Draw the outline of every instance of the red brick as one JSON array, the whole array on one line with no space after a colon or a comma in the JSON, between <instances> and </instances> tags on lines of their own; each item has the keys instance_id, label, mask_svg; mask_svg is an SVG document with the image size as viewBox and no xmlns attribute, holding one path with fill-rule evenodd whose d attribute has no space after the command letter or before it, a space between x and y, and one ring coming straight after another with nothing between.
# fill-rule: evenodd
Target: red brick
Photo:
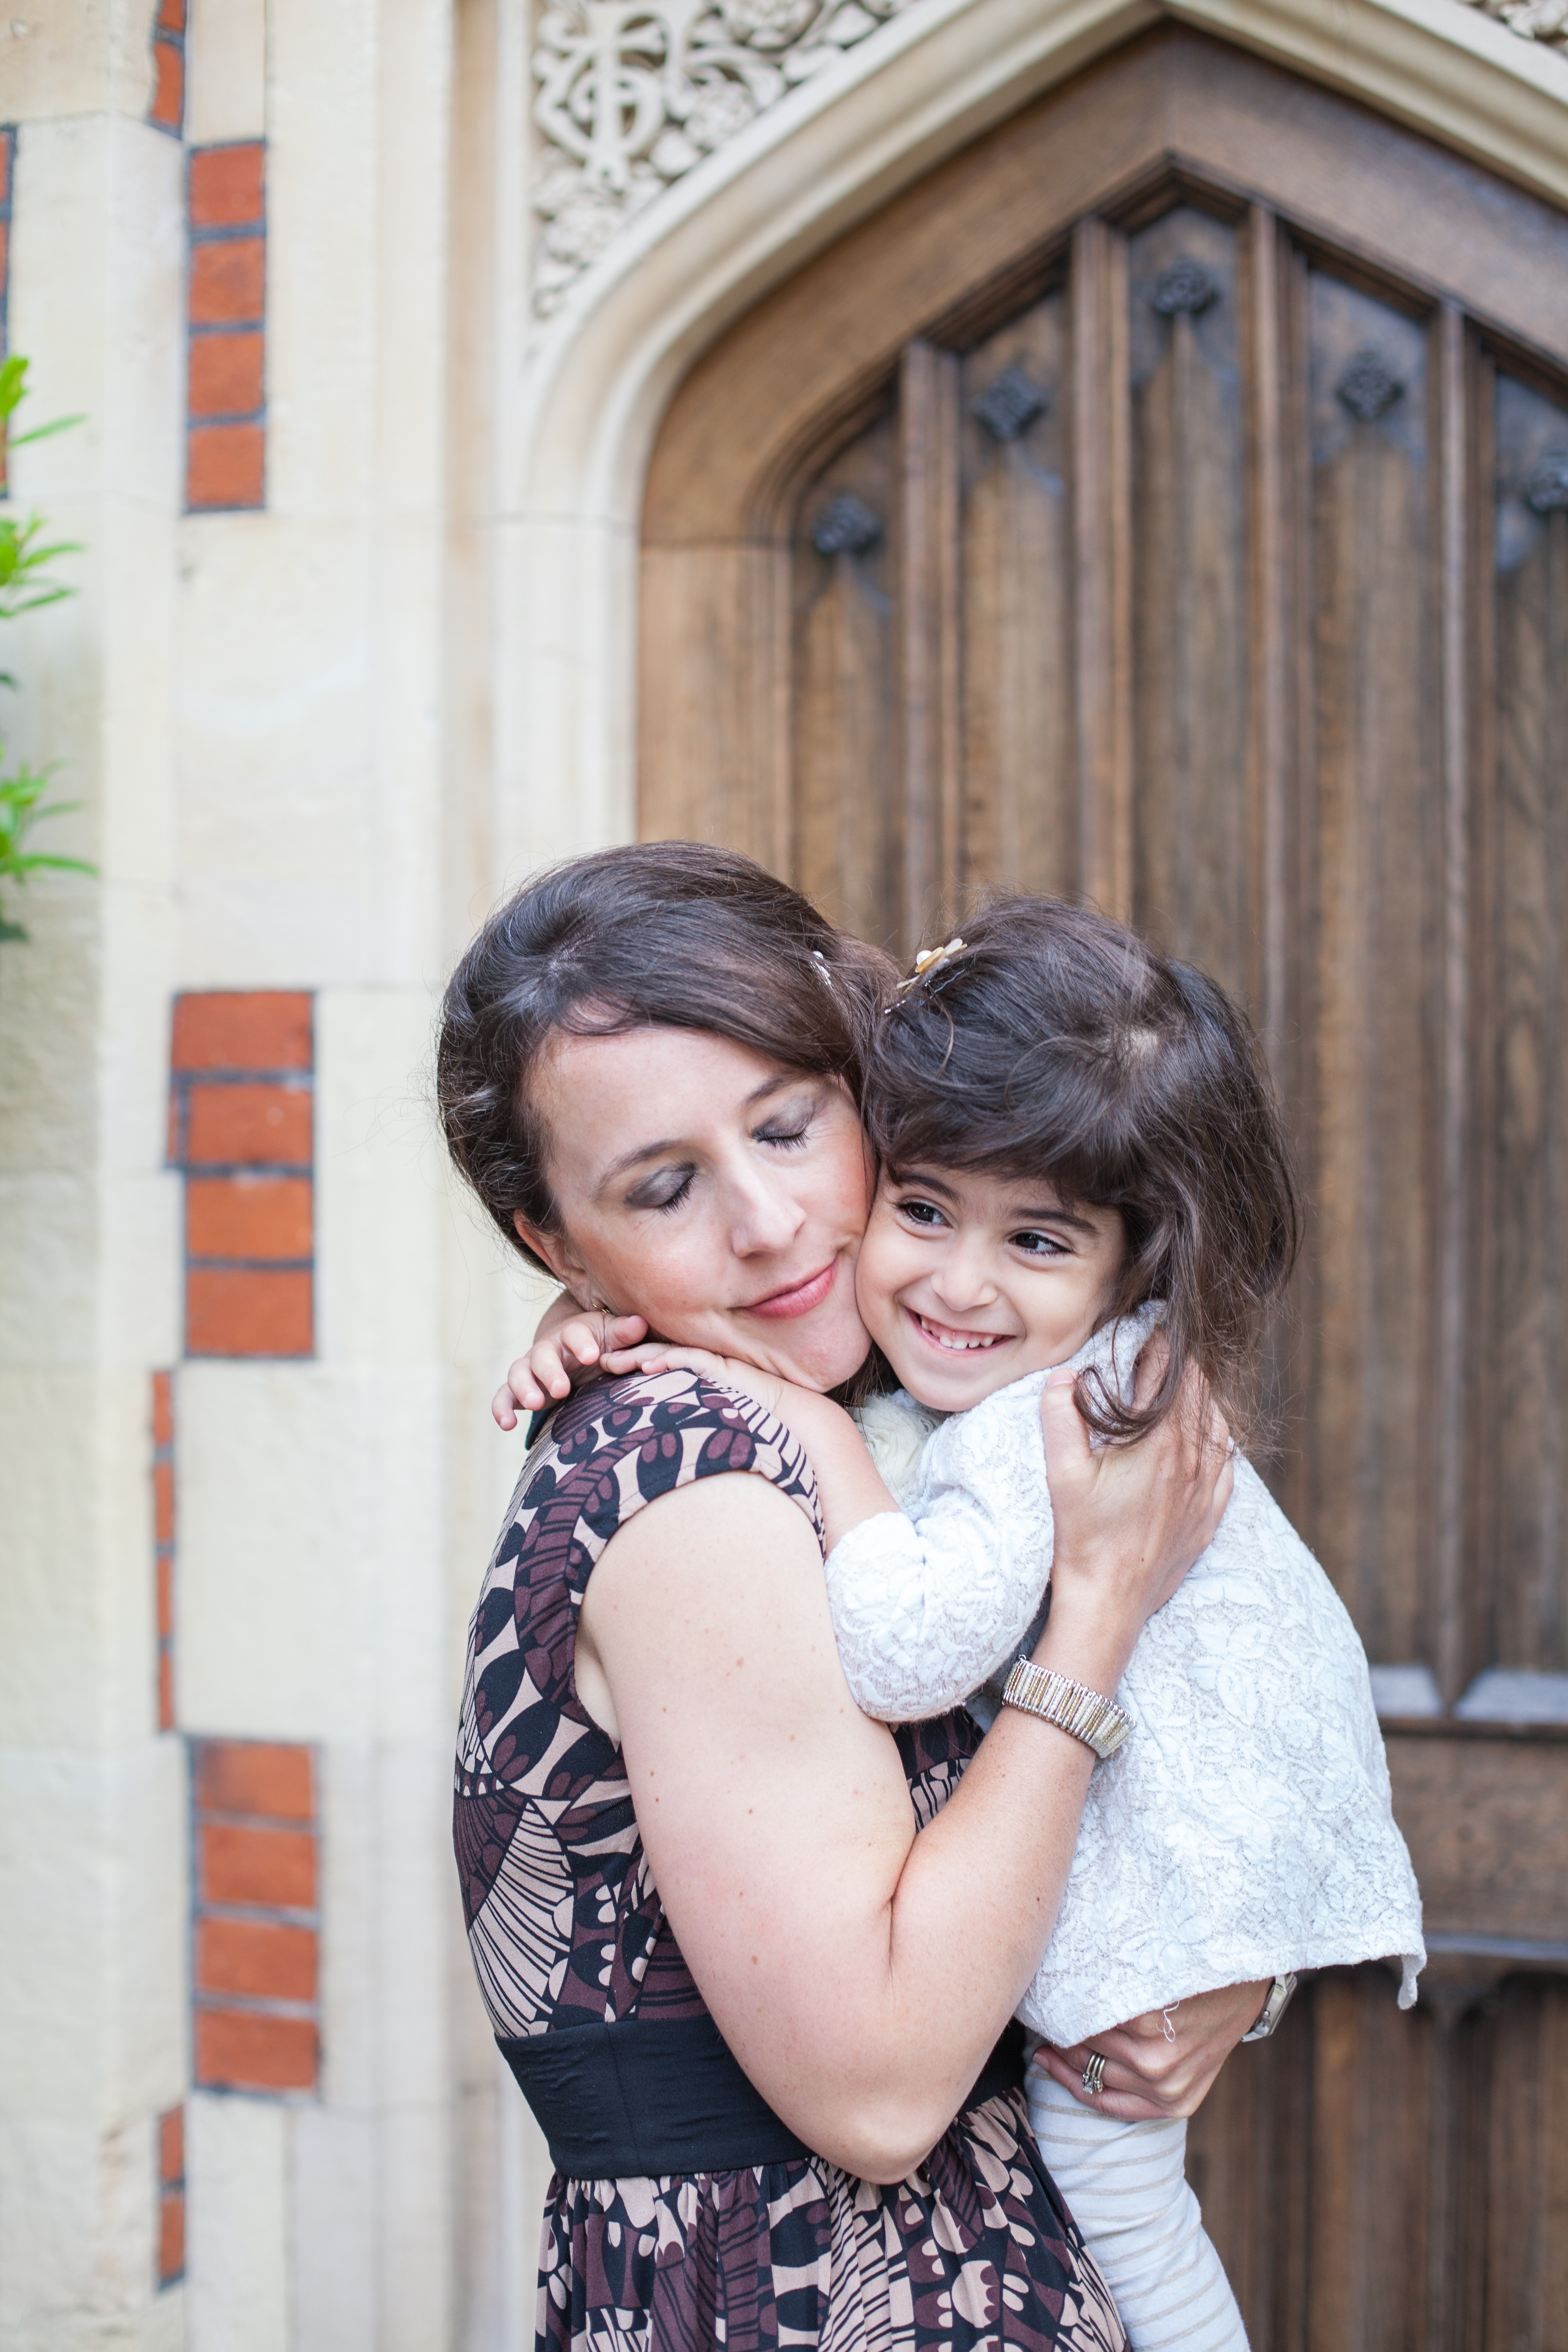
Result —
<instances>
[{"instance_id":1,"label":"red brick","mask_svg":"<svg viewBox=\"0 0 1568 2352\"><path fill-rule=\"evenodd\" d=\"M191 340L188 352L187 409L192 419L251 415L263 407L264 337L258 330L197 335Z\"/></svg>"},{"instance_id":2,"label":"red brick","mask_svg":"<svg viewBox=\"0 0 1568 2352\"><path fill-rule=\"evenodd\" d=\"M184 2111L182 2104L167 2111L159 2117L159 2176L161 2183L166 2187L176 2186L183 2182L184 2175Z\"/></svg>"},{"instance_id":3,"label":"red brick","mask_svg":"<svg viewBox=\"0 0 1568 2352\"><path fill-rule=\"evenodd\" d=\"M184 87L184 58L183 44L174 39L154 38L153 48L154 84L148 119L162 127L178 132L183 123Z\"/></svg>"},{"instance_id":4,"label":"red brick","mask_svg":"<svg viewBox=\"0 0 1568 2352\"><path fill-rule=\"evenodd\" d=\"M186 1250L193 1258L297 1260L310 1257L312 1244L312 1185L309 1177L278 1177L243 1173L231 1177L192 1177L186 1187Z\"/></svg>"},{"instance_id":5,"label":"red brick","mask_svg":"<svg viewBox=\"0 0 1568 2352\"><path fill-rule=\"evenodd\" d=\"M174 1633L173 1572L172 1559L166 1553L155 1561L157 1637L162 1644L172 1641Z\"/></svg>"},{"instance_id":6,"label":"red brick","mask_svg":"<svg viewBox=\"0 0 1568 2352\"><path fill-rule=\"evenodd\" d=\"M206 2087L271 2091L312 2089L316 2083L317 2030L313 2021L204 2006L195 2013L195 2082Z\"/></svg>"},{"instance_id":7,"label":"red brick","mask_svg":"<svg viewBox=\"0 0 1568 2352\"><path fill-rule=\"evenodd\" d=\"M206 1822L200 1824L198 1839L202 1902L309 1910L314 1906L316 1884L315 1839L310 1832Z\"/></svg>"},{"instance_id":8,"label":"red brick","mask_svg":"<svg viewBox=\"0 0 1568 2352\"><path fill-rule=\"evenodd\" d=\"M193 244L191 251L187 316L192 326L262 325L264 319L265 288L265 240L258 236Z\"/></svg>"},{"instance_id":9,"label":"red brick","mask_svg":"<svg viewBox=\"0 0 1568 2352\"><path fill-rule=\"evenodd\" d=\"M167 1460L154 1463L153 1469L154 1509L154 1538L156 1545L164 1546L173 1543L174 1528L174 1505L173 1464Z\"/></svg>"},{"instance_id":10,"label":"red brick","mask_svg":"<svg viewBox=\"0 0 1568 2352\"><path fill-rule=\"evenodd\" d=\"M262 1084L217 1085L196 1082L189 1090L184 1163L191 1168L268 1165L305 1170L310 1167L312 1156L312 1102L308 1088Z\"/></svg>"},{"instance_id":11,"label":"red brick","mask_svg":"<svg viewBox=\"0 0 1568 2352\"><path fill-rule=\"evenodd\" d=\"M188 201L190 224L196 230L253 226L259 228L263 219L264 142L258 141L192 151L189 160Z\"/></svg>"},{"instance_id":12,"label":"red brick","mask_svg":"<svg viewBox=\"0 0 1568 2352\"><path fill-rule=\"evenodd\" d=\"M308 1822L313 1815L312 1757L310 1748L294 1744L214 1739L199 1742L195 1760L195 1801L202 1811Z\"/></svg>"},{"instance_id":13,"label":"red brick","mask_svg":"<svg viewBox=\"0 0 1568 2352\"><path fill-rule=\"evenodd\" d=\"M184 2274L185 2198L184 2189L163 2192L159 2201L159 2236L158 2283L161 2287L172 2284Z\"/></svg>"},{"instance_id":14,"label":"red brick","mask_svg":"<svg viewBox=\"0 0 1568 2352\"><path fill-rule=\"evenodd\" d=\"M172 1653L166 1648L160 1652L157 1668L157 1727L161 1732L174 1728L174 1665Z\"/></svg>"},{"instance_id":15,"label":"red brick","mask_svg":"<svg viewBox=\"0 0 1568 2352\"><path fill-rule=\"evenodd\" d=\"M311 993L301 991L221 991L184 993L174 1000L171 1066L181 1072L220 1070L239 1073L311 1069L313 1056Z\"/></svg>"},{"instance_id":16,"label":"red brick","mask_svg":"<svg viewBox=\"0 0 1568 2352\"><path fill-rule=\"evenodd\" d=\"M153 1406L152 1412L153 1446L159 1450L172 1445L174 1433L172 1373L166 1370L152 1374Z\"/></svg>"},{"instance_id":17,"label":"red brick","mask_svg":"<svg viewBox=\"0 0 1568 2352\"><path fill-rule=\"evenodd\" d=\"M187 11L186 0L160 0L156 21L158 30L183 35L186 28Z\"/></svg>"},{"instance_id":18,"label":"red brick","mask_svg":"<svg viewBox=\"0 0 1568 2352\"><path fill-rule=\"evenodd\" d=\"M195 1981L201 1992L238 1994L313 2003L317 1988L317 1940L313 1929L292 1925L206 1917L197 1923Z\"/></svg>"},{"instance_id":19,"label":"red brick","mask_svg":"<svg viewBox=\"0 0 1568 2352\"><path fill-rule=\"evenodd\" d=\"M11 196L11 177L14 144L14 132L7 131L0 133L0 208L8 207Z\"/></svg>"},{"instance_id":20,"label":"red brick","mask_svg":"<svg viewBox=\"0 0 1568 2352\"><path fill-rule=\"evenodd\" d=\"M309 1270L261 1271L191 1267L186 1275L186 1353L195 1357L308 1357L313 1350L312 1276Z\"/></svg>"},{"instance_id":21,"label":"red brick","mask_svg":"<svg viewBox=\"0 0 1568 2352\"><path fill-rule=\"evenodd\" d=\"M187 431L185 504L189 510L239 510L262 508L265 503L265 430L259 424L193 424Z\"/></svg>"}]
</instances>

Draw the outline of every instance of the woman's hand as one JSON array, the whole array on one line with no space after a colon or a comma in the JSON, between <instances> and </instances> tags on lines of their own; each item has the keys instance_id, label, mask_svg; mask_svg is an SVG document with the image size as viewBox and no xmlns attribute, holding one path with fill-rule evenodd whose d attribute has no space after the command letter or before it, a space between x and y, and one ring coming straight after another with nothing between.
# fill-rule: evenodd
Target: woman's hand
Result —
<instances>
[{"instance_id":1,"label":"woman's hand","mask_svg":"<svg viewBox=\"0 0 1568 2352\"><path fill-rule=\"evenodd\" d=\"M1041 1397L1041 1413L1055 1524L1051 1625L1064 1632L1069 1622L1124 1640L1128 1656L1145 1621L1169 1598L1215 1536L1234 1483L1228 1432L1199 1370L1189 1368L1175 1406L1164 1421L1136 1444L1093 1446L1076 1403L1072 1379L1052 1377ZM1164 1339L1157 1333L1139 1363L1136 1392L1141 1402L1159 1381Z\"/></svg>"},{"instance_id":2,"label":"woman's hand","mask_svg":"<svg viewBox=\"0 0 1568 2352\"><path fill-rule=\"evenodd\" d=\"M1086 2108L1126 2122L1190 2116L1203 2101L1231 2050L1258 2020L1270 1990L1268 1979L1202 1993L1094 2035L1091 2041L1062 2051L1042 2042L1032 2063L1053 2076ZM1083 2085L1083 2073L1095 2052L1106 2060L1100 2094L1092 2096Z\"/></svg>"},{"instance_id":3,"label":"woman's hand","mask_svg":"<svg viewBox=\"0 0 1568 2352\"><path fill-rule=\"evenodd\" d=\"M492 1416L503 1431L516 1427L519 1411L531 1414L569 1395L574 1384L599 1370L610 1351L630 1347L645 1338L648 1326L639 1316L610 1317L601 1310L587 1313L564 1291L548 1307L538 1327L529 1353L510 1365L505 1383L492 1401Z\"/></svg>"}]
</instances>

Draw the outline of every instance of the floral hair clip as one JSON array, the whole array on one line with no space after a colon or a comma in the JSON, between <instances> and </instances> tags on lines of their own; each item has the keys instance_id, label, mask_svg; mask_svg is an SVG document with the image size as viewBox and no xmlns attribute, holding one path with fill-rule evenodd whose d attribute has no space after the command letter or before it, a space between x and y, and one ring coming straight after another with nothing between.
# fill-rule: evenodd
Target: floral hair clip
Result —
<instances>
[{"instance_id":1,"label":"floral hair clip","mask_svg":"<svg viewBox=\"0 0 1568 2352\"><path fill-rule=\"evenodd\" d=\"M966 943L963 938L956 935L942 947L920 951L916 954L913 972L899 984L896 994L900 997L931 976L941 965L966 949Z\"/></svg>"}]
</instances>

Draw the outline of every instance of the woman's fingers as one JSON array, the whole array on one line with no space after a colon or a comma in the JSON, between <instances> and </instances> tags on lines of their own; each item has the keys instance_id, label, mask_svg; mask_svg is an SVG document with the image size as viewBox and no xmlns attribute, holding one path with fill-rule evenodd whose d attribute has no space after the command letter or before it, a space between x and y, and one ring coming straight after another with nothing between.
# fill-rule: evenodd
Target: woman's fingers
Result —
<instances>
[{"instance_id":1,"label":"woman's fingers","mask_svg":"<svg viewBox=\"0 0 1568 2352\"><path fill-rule=\"evenodd\" d=\"M1086 2106L1126 2120L1192 2115L1205 2096L1226 2056L1257 2019L1269 1989L1266 1980L1213 1990L1096 2033L1082 2044L1058 2050L1043 2043L1034 2059ZM1099 2095L1091 2095L1081 2079L1092 2055L1097 2053L1105 2061Z\"/></svg>"}]
</instances>

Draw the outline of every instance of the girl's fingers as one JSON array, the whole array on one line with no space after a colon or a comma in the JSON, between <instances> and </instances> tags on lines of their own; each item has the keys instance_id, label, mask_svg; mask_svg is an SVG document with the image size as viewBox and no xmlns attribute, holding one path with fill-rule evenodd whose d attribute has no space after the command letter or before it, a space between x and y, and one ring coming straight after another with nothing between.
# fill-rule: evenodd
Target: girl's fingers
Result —
<instances>
[{"instance_id":1,"label":"girl's fingers","mask_svg":"<svg viewBox=\"0 0 1568 2352\"><path fill-rule=\"evenodd\" d=\"M508 1432L517 1425L517 1416L512 1388L504 1384L497 1392L492 1401L492 1416L500 1428Z\"/></svg>"}]
</instances>

